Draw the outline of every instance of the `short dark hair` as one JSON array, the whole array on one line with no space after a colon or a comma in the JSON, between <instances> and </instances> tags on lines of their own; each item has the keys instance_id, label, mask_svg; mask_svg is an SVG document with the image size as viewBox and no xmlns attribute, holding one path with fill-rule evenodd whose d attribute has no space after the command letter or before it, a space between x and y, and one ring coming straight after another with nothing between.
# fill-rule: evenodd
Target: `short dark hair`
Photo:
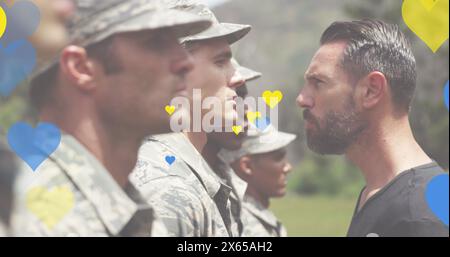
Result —
<instances>
[{"instance_id":1,"label":"short dark hair","mask_svg":"<svg viewBox=\"0 0 450 257\"><path fill-rule=\"evenodd\" d=\"M30 84L30 97L32 105L36 107L39 111L45 104L53 101L53 91L56 85L59 68L59 64L56 64L41 74L40 74L33 79ZM112 46L114 37L110 37L100 42L86 47L87 55L97 60L103 65L105 73L109 75L117 73L121 71L122 67L120 62L112 50Z\"/></svg>"},{"instance_id":2,"label":"short dark hair","mask_svg":"<svg viewBox=\"0 0 450 257\"><path fill-rule=\"evenodd\" d=\"M404 33L403 34L397 25L388 24L382 21L365 19L365 20L346 22L335 22L328 27L323 34L320 41L321 45L341 41L347 42L347 47L344 53L343 59L341 64L345 71L349 74L351 79L358 80L367 75L371 72L378 71L384 74L390 86L393 96L393 101L396 107L409 111L416 86L416 62L411 47L410 43Z\"/></svg>"}]
</instances>

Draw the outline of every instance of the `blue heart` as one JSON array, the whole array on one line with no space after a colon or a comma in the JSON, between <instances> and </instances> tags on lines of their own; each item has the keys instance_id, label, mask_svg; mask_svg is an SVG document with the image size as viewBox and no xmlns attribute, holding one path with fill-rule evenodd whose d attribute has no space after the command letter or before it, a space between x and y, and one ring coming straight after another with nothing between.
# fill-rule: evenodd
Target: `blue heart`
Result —
<instances>
[{"instance_id":1,"label":"blue heart","mask_svg":"<svg viewBox=\"0 0 450 257\"><path fill-rule=\"evenodd\" d=\"M29 1L18 1L10 8L4 3L0 4L4 10L7 18L7 26L4 34L0 40L0 45L8 45L13 42L19 40L24 40L30 36L35 32L39 25L40 21L40 11L38 7L33 3Z\"/></svg>"},{"instance_id":2,"label":"blue heart","mask_svg":"<svg viewBox=\"0 0 450 257\"><path fill-rule=\"evenodd\" d=\"M436 216L444 223L448 226L449 224L449 174L443 174L435 177L428 183L425 194L427 202L429 207Z\"/></svg>"},{"instance_id":3,"label":"blue heart","mask_svg":"<svg viewBox=\"0 0 450 257\"><path fill-rule=\"evenodd\" d=\"M445 84L444 93L444 101L446 105L447 109L449 109L449 82L448 80L446 86Z\"/></svg>"},{"instance_id":4,"label":"blue heart","mask_svg":"<svg viewBox=\"0 0 450 257\"><path fill-rule=\"evenodd\" d=\"M27 163L30 168L34 171L57 149L61 141L61 133L58 127L49 123L39 123L35 130L29 125L23 122L18 122L11 127L8 132L8 142L12 150L23 160Z\"/></svg>"},{"instance_id":5,"label":"blue heart","mask_svg":"<svg viewBox=\"0 0 450 257\"><path fill-rule=\"evenodd\" d=\"M175 161L176 160L175 156L167 156L166 155L165 160L169 165L172 165Z\"/></svg>"},{"instance_id":6,"label":"blue heart","mask_svg":"<svg viewBox=\"0 0 450 257\"><path fill-rule=\"evenodd\" d=\"M10 44L4 49L0 44L0 95L6 96L10 95L17 85L27 78L32 72L36 64L36 52L33 46L28 42L24 40L19 40L21 41L16 41Z\"/></svg>"},{"instance_id":7,"label":"blue heart","mask_svg":"<svg viewBox=\"0 0 450 257\"><path fill-rule=\"evenodd\" d=\"M271 123L269 118L268 117L262 118L264 117L260 117L255 120L255 125L259 130L264 131Z\"/></svg>"}]
</instances>

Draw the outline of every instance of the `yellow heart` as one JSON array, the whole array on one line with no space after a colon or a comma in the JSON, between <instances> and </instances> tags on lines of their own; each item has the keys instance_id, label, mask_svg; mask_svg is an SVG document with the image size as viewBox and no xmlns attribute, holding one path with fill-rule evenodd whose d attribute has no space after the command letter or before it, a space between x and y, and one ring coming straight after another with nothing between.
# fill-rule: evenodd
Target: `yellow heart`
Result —
<instances>
[{"instance_id":1,"label":"yellow heart","mask_svg":"<svg viewBox=\"0 0 450 257\"><path fill-rule=\"evenodd\" d=\"M28 209L40 220L50 229L52 229L73 209L74 205L74 196L72 192L68 186L60 186L54 188L50 191L45 188L41 187L37 187L33 188L27 193L26 198L26 204Z\"/></svg>"},{"instance_id":2,"label":"yellow heart","mask_svg":"<svg viewBox=\"0 0 450 257\"><path fill-rule=\"evenodd\" d=\"M0 8L0 38L2 37L6 29L7 23L7 18L5 13L3 9L2 8L1 6Z\"/></svg>"},{"instance_id":3,"label":"yellow heart","mask_svg":"<svg viewBox=\"0 0 450 257\"><path fill-rule=\"evenodd\" d=\"M427 9L429 11L436 5L439 0L421 0L422 3Z\"/></svg>"},{"instance_id":4,"label":"yellow heart","mask_svg":"<svg viewBox=\"0 0 450 257\"><path fill-rule=\"evenodd\" d=\"M168 114L171 115L173 114L175 110L175 106L166 106L165 109Z\"/></svg>"},{"instance_id":5,"label":"yellow heart","mask_svg":"<svg viewBox=\"0 0 450 257\"><path fill-rule=\"evenodd\" d=\"M420 1L414 0L404 0L402 7L402 15L406 24L420 39L424 41L431 50L435 53L449 37L449 0L424 0Z\"/></svg>"},{"instance_id":6,"label":"yellow heart","mask_svg":"<svg viewBox=\"0 0 450 257\"><path fill-rule=\"evenodd\" d=\"M263 115L259 112L249 112L251 111L247 112L247 118L249 122L254 123L254 122L256 119L261 117Z\"/></svg>"},{"instance_id":7,"label":"yellow heart","mask_svg":"<svg viewBox=\"0 0 450 257\"><path fill-rule=\"evenodd\" d=\"M269 91L265 91L262 96L263 98L263 99L268 106L273 109L276 106L280 103L283 98L283 94L279 91L278 90L273 92Z\"/></svg>"},{"instance_id":8,"label":"yellow heart","mask_svg":"<svg viewBox=\"0 0 450 257\"><path fill-rule=\"evenodd\" d=\"M233 126L232 128L233 132L237 135L239 135L239 134L242 130L242 126Z\"/></svg>"}]
</instances>

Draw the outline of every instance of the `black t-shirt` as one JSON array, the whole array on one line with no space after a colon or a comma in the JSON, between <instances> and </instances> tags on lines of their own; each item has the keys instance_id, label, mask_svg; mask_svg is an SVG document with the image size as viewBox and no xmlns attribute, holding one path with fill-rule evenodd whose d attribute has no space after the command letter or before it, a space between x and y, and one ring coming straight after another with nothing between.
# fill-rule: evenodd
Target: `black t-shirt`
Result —
<instances>
[{"instance_id":1,"label":"black t-shirt","mask_svg":"<svg viewBox=\"0 0 450 257\"><path fill-rule=\"evenodd\" d=\"M435 216L428 206L425 197L425 192L428 182L436 176L444 173L443 169L439 167L435 162L429 164L420 166L404 172L399 175L381 190L371 197L358 212L360 200L363 190L360 195L357 204L347 236L352 237L449 237L449 228Z\"/></svg>"}]
</instances>

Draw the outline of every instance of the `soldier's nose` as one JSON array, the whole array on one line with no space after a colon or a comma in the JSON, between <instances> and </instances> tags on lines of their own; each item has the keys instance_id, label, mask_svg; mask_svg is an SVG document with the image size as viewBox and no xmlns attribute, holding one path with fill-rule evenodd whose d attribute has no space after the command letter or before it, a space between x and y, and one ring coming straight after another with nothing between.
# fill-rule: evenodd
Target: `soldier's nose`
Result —
<instances>
[{"instance_id":1,"label":"soldier's nose","mask_svg":"<svg viewBox=\"0 0 450 257\"><path fill-rule=\"evenodd\" d=\"M287 163L286 164L284 168L284 173L287 174L291 172L292 170L292 166L289 162Z\"/></svg>"},{"instance_id":2,"label":"soldier's nose","mask_svg":"<svg viewBox=\"0 0 450 257\"><path fill-rule=\"evenodd\" d=\"M231 78L229 85L230 88L235 89L240 87L244 85L245 84L245 80L244 78L239 72L235 71L235 72Z\"/></svg>"}]
</instances>

